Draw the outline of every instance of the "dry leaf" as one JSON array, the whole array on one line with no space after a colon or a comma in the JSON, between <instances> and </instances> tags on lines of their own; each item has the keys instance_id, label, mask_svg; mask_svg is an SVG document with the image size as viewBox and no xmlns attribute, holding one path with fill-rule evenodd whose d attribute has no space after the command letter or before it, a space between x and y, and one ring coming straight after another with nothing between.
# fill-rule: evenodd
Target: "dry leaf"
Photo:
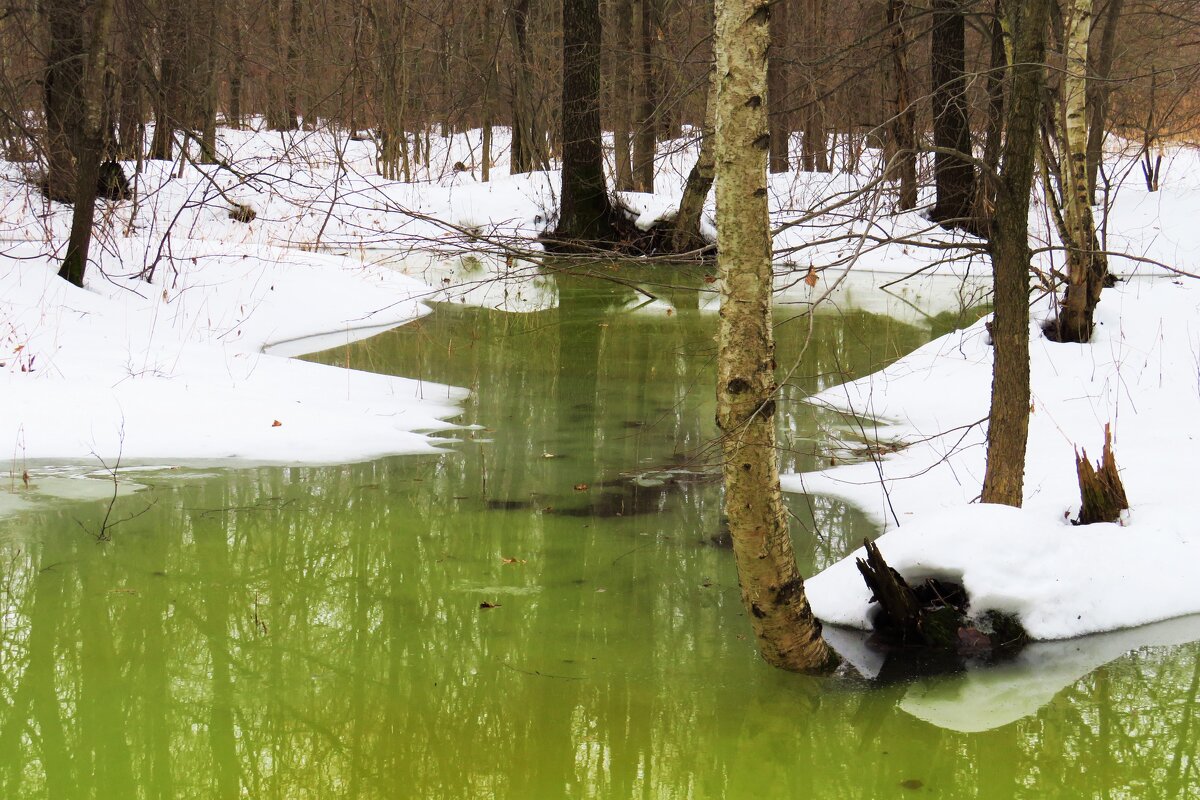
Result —
<instances>
[{"instance_id":1,"label":"dry leaf","mask_svg":"<svg viewBox=\"0 0 1200 800\"><path fill-rule=\"evenodd\" d=\"M717 281L717 277L713 275L705 275L704 278L705 283L711 284Z\"/></svg>"},{"instance_id":2,"label":"dry leaf","mask_svg":"<svg viewBox=\"0 0 1200 800\"><path fill-rule=\"evenodd\" d=\"M589 485L586 483L578 483L573 486L575 491L586 491L589 489Z\"/></svg>"},{"instance_id":3,"label":"dry leaf","mask_svg":"<svg viewBox=\"0 0 1200 800\"><path fill-rule=\"evenodd\" d=\"M811 288L815 286L818 281L818 276L814 268L810 266L809 270L803 281Z\"/></svg>"},{"instance_id":4,"label":"dry leaf","mask_svg":"<svg viewBox=\"0 0 1200 800\"><path fill-rule=\"evenodd\" d=\"M279 427L283 424L278 420L274 420L271 426L272 427Z\"/></svg>"},{"instance_id":5,"label":"dry leaf","mask_svg":"<svg viewBox=\"0 0 1200 800\"><path fill-rule=\"evenodd\" d=\"M498 608L502 605L498 603L493 603L489 601L484 601L479 604L479 608L483 610Z\"/></svg>"},{"instance_id":6,"label":"dry leaf","mask_svg":"<svg viewBox=\"0 0 1200 800\"><path fill-rule=\"evenodd\" d=\"M513 557L501 557L502 563L507 564L525 564L528 562L524 559L521 559Z\"/></svg>"}]
</instances>

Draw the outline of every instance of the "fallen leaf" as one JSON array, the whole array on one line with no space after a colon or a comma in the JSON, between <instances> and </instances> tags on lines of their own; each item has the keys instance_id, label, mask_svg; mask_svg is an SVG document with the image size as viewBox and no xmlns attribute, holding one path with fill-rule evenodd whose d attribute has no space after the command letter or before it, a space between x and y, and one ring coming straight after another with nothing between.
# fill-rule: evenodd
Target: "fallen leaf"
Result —
<instances>
[{"instance_id":1,"label":"fallen leaf","mask_svg":"<svg viewBox=\"0 0 1200 800\"><path fill-rule=\"evenodd\" d=\"M484 601L479 604L479 609L483 610L498 608L502 605L498 603L493 603L488 601Z\"/></svg>"},{"instance_id":2,"label":"fallen leaf","mask_svg":"<svg viewBox=\"0 0 1200 800\"><path fill-rule=\"evenodd\" d=\"M520 559L513 557L501 557L502 563L507 564L524 564L528 562L524 559Z\"/></svg>"},{"instance_id":3,"label":"fallen leaf","mask_svg":"<svg viewBox=\"0 0 1200 800\"><path fill-rule=\"evenodd\" d=\"M271 426L272 427L278 427L282 426L282 423L278 420L274 420Z\"/></svg>"},{"instance_id":4,"label":"fallen leaf","mask_svg":"<svg viewBox=\"0 0 1200 800\"><path fill-rule=\"evenodd\" d=\"M589 489L589 485L586 483L578 483L573 486L575 491L586 491Z\"/></svg>"}]
</instances>

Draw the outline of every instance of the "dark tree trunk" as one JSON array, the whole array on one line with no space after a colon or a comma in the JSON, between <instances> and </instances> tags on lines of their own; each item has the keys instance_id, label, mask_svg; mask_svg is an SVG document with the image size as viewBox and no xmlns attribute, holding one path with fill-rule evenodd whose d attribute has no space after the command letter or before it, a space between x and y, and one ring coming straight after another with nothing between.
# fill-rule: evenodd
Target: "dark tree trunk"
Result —
<instances>
[{"instance_id":1,"label":"dark tree trunk","mask_svg":"<svg viewBox=\"0 0 1200 800\"><path fill-rule=\"evenodd\" d=\"M985 84L988 101L983 158L987 169L981 173L977 189L975 216L981 229L987 230L995 210L997 187L996 177L999 169L1002 144L1004 113L1004 72L1007 66L1002 19L1003 9L1003 0L995 0L994 13L989 31L990 45L990 68L986 76Z\"/></svg>"},{"instance_id":2,"label":"dark tree trunk","mask_svg":"<svg viewBox=\"0 0 1200 800\"><path fill-rule=\"evenodd\" d=\"M243 115L242 106L243 85L245 69L245 54L243 44L243 25L241 4L237 0L230 4L230 26L232 35L231 62L228 66L229 103L226 124L235 129L241 129ZM359 55L358 41L356 42L356 59Z\"/></svg>"},{"instance_id":3,"label":"dark tree trunk","mask_svg":"<svg viewBox=\"0 0 1200 800\"><path fill-rule=\"evenodd\" d=\"M528 28L529 0L510 0L509 11L509 30L516 64L513 74L513 90L510 162L510 174L527 173L536 166L544 166L537 157L540 149L534 138L537 127L534 120L532 77L528 48Z\"/></svg>"},{"instance_id":4,"label":"dark tree trunk","mask_svg":"<svg viewBox=\"0 0 1200 800\"><path fill-rule=\"evenodd\" d=\"M1092 67L1096 79L1088 81L1088 92L1087 105L1089 120L1087 148L1088 190L1091 205L1097 205L1096 192L1098 175L1103 155L1103 150L1113 85L1111 79L1114 60L1118 22L1123 10L1124 0L1108 0L1101 17L1103 29Z\"/></svg>"},{"instance_id":5,"label":"dark tree trunk","mask_svg":"<svg viewBox=\"0 0 1200 800\"><path fill-rule=\"evenodd\" d=\"M285 89L284 94L288 128L293 130L299 127L300 112L298 91L300 76L300 56L301 10L299 0L290 0L289 13L288 39L286 49Z\"/></svg>"},{"instance_id":6,"label":"dark tree trunk","mask_svg":"<svg viewBox=\"0 0 1200 800\"><path fill-rule=\"evenodd\" d=\"M965 64L965 18L959 0L933 0L932 48L931 54L933 91L932 100L935 153L936 201L931 213L932 220L948 227L973 228L972 209L975 197L975 171L971 162L960 157L956 153L971 155L972 149L966 93Z\"/></svg>"},{"instance_id":7,"label":"dark tree trunk","mask_svg":"<svg viewBox=\"0 0 1200 800\"><path fill-rule=\"evenodd\" d=\"M75 199L70 236L59 276L82 288L88 258L94 220L103 144L103 126L104 78L107 71L107 42L113 19L113 0L97 0L92 11L91 28L86 52L81 48L74 59L84 64L80 82L73 93L79 100L79 127L76 137L76 178Z\"/></svg>"},{"instance_id":8,"label":"dark tree trunk","mask_svg":"<svg viewBox=\"0 0 1200 800\"><path fill-rule=\"evenodd\" d=\"M908 66L907 52L909 44L906 28L908 3L904 0L889 0L887 7L887 23L890 30L891 72L894 85L894 98L895 106L890 125L894 164L893 176L899 181L899 210L910 210L916 207L918 200L916 140L915 136L916 114Z\"/></svg>"},{"instance_id":9,"label":"dark tree trunk","mask_svg":"<svg viewBox=\"0 0 1200 800\"><path fill-rule=\"evenodd\" d=\"M599 105L601 20L598 0L563 0L563 78L561 111L562 121L562 182L560 214L554 237L561 241L594 242L612 239L612 214L603 169Z\"/></svg>"},{"instance_id":10,"label":"dark tree trunk","mask_svg":"<svg viewBox=\"0 0 1200 800\"><path fill-rule=\"evenodd\" d=\"M47 163L45 190L47 197L58 202L74 202L76 185L75 138L80 130L82 106L81 100L83 39L83 6L79 0L47 0L41 5L49 36L43 85L43 98L47 132L45 148Z\"/></svg>"},{"instance_id":11,"label":"dark tree trunk","mask_svg":"<svg viewBox=\"0 0 1200 800\"><path fill-rule=\"evenodd\" d=\"M1022 505L1030 400L1029 351L1029 270L1028 213L1042 102L1040 97L1044 79L1045 42L1050 0L1029 0L1022 4L1012 4L1010 29L1014 38L1013 63L1008 72L1011 78L1002 169L991 236L991 255L994 273L994 310L992 329L994 356L991 412L989 422L986 470L982 490L982 502Z\"/></svg>"},{"instance_id":12,"label":"dark tree trunk","mask_svg":"<svg viewBox=\"0 0 1200 800\"><path fill-rule=\"evenodd\" d=\"M634 41L632 0L613 0L613 28L616 33L618 45L613 50L613 127L615 168L614 173L616 191L632 191L634 187L631 145L632 118L630 107L633 102L632 60L629 54L635 49L630 45Z\"/></svg>"},{"instance_id":13,"label":"dark tree trunk","mask_svg":"<svg viewBox=\"0 0 1200 800\"><path fill-rule=\"evenodd\" d=\"M180 125L178 112L179 96L181 92L180 65L182 39L169 3L164 5L167 18L161 27L160 40L159 75L156 83L154 116L155 128L150 149L150 159L169 160L173 157L174 130Z\"/></svg>"},{"instance_id":14,"label":"dark tree trunk","mask_svg":"<svg viewBox=\"0 0 1200 800\"><path fill-rule=\"evenodd\" d=\"M770 43L768 62L768 100L770 145L769 154L769 173L785 173L790 169L789 156L789 142L791 127L790 105L792 100L789 94L790 83L787 63L784 50L790 41L788 5L786 0L775 0L771 7L769 24L770 32Z\"/></svg>"},{"instance_id":15,"label":"dark tree trunk","mask_svg":"<svg viewBox=\"0 0 1200 800\"><path fill-rule=\"evenodd\" d=\"M654 17L657 0L634 0L639 12L636 16L640 27L637 73L635 78L637 99L636 104L638 123L634 141L633 161L634 183L636 191L649 193L654 191L654 161L656 149L657 129L656 108L657 104L654 65L653 41Z\"/></svg>"}]
</instances>

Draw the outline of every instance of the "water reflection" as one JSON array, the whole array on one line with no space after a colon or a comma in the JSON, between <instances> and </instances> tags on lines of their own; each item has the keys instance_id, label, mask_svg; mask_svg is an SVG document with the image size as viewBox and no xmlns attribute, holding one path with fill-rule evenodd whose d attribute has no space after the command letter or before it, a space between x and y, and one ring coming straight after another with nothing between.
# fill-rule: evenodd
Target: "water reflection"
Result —
<instances>
[{"instance_id":1,"label":"water reflection","mask_svg":"<svg viewBox=\"0 0 1200 800\"><path fill-rule=\"evenodd\" d=\"M473 388L465 422L481 424L447 455L326 468L257 469L181 481L177 472L138 472L146 491L117 499L116 519L148 509L100 544L82 530L105 512L97 501L61 505L0 520L0 794L7 798L223 798L892 797L918 789L953 798L1121 796L1188 796L1200 789L1190 748L1198 661L1195 645L1143 650L1075 679L1033 715L981 734L940 729L904 711L917 689L899 685L873 689L776 673L761 665L747 636L729 554L707 543L721 523L717 486L702 477L710 471L712 317L673 300L672 313L627 312L629 292L563 282L554 308L519 316L468 308L443 308L419 324L324 357ZM797 469L821 457L819 419L795 400L846 373L861 374L923 340L920 331L864 314L818 320L780 415ZM796 499L798 550L807 570L839 557L869 530L858 516L829 500ZM798 359L808 323L781 326L781 362Z\"/></svg>"}]
</instances>

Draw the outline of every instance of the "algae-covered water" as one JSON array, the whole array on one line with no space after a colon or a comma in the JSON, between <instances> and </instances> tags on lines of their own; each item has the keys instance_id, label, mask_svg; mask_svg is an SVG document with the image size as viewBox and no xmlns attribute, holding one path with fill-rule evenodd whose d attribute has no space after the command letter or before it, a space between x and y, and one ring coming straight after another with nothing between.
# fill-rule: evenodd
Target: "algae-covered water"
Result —
<instances>
[{"instance_id":1,"label":"algae-covered water","mask_svg":"<svg viewBox=\"0 0 1200 800\"><path fill-rule=\"evenodd\" d=\"M322 468L154 469L122 473L126 493L114 504L105 541L96 540L107 500L37 500L38 481L86 480L75 471L33 470L30 491L12 477L7 488L31 496L30 508L0 520L0 798L835 798L1194 797L1200 794L1195 727L1200 662L1196 645L1138 646L1188 638L1180 633L1068 643L999 670L909 682L808 678L772 671L757 658L742 613L730 553L712 542L721 532L712 403L714 315L693 287L657 287L655 304L623 287L561 278L551 289L559 307L526 315L444 305L422 321L318 359L472 388L461 422L481 427L454 433L445 454ZM781 307L779 363L790 372L780 413L787 469L828 462L830 418L796 401L806 393L876 369L939 332L946 320L914 325L852 309L804 319ZM791 498L798 557L809 575L874 533L858 514L827 499Z\"/></svg>"}]
</instances>

